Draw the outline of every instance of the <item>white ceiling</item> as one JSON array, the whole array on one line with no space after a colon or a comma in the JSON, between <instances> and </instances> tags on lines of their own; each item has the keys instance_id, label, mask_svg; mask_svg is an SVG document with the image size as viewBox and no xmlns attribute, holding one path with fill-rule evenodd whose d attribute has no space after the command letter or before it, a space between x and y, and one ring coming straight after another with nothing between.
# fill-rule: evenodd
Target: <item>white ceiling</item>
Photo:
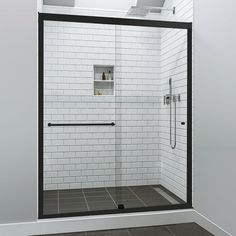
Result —
<instances>
[{"instance_id":1,"label":"white ceiling","mask_svg":"<svg viewBox=\"0 0 236 236\"><path fill-rule=\"evenodd\" d=\"M162 7L165 1L166 0L137 0L137 7L149 6L158 7Z\"/></svg>"},{"instance_id":2,"label":"white ceiling","mask_svg":"<svg viewBox=\"0 0 236 236\"><path fill-rule=\"evenodd\" d=\"M75 6L78 7L84 8L107 9L117 10L126 11L132 6L135 6L137 1L135 0L75 0Z\"/></svg>"},{"instance_id":3,"label":"white ceiling","mask_svg":"<svg viewBox=\"0 0 236 236\"><path fill-rule=\"evenodd\" d=\"M131 6L135 6L139 7L146 6L153 6L162 7L165 0L71 0L71 2L74 1L75 5L75 7L79 8L96 9L112 10L121 11L127 11L129 10ZM64 6L64 2L68 1L67 0L39 0L37 1L47 2L46 6L47 6L49 1L51 3L48 5L58 5ZM60 4L60 1L61 1L62 4Z\"/></svg>"},{"instance_id":4,"label":"white ceiling","mask_svg":"<svg viewBox=\"0 0 236 236\"><path fill-rule=\"evenodd\" d=\"M36 0L40 2L38 5L38 11L47 13L68 14L74 14L99 16L120 17L127 17L127 12L130 10L131 6L136 6L142 8L142 6L163 6L164 0L70 0L74 2L74 7L60 7L60 3L67 2L67 0ZM144 18L156 20L157 18L160 20L161 14L149 14ZM53 2L52 6L48 6L48 4L42 5L43 1ZM151 13L160 13L160 10L151 10ZM135 15L130 17L141 17L136 15Z\"/></svg>"}]
</instances>

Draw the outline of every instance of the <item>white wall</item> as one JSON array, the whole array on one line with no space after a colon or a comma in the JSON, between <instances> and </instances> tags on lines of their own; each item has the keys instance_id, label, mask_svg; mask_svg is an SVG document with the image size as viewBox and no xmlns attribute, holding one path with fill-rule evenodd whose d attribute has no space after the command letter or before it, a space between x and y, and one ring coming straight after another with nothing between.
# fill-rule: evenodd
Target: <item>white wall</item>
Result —
<instances>
[{"instance_id":1,"label":"white wall","mask_svg":"<svg viewBox=\"0 0 236 236\"><path fill-rule=\"evenodd\" d=\"M236 187L235 183L236 177L236 140L235 136L236 124L236 112L235 108L236 94L236 75L235 68L236 48L235 44L236 40L236 32L235 27L236 17L235 12L236 4L235 0L229 0L225 2L210 0L196 0L195 5L194 32L195 48L194 64L195 68L195 142L194 148L195 150L194 173L194 206L196 210L233 235L236 235L235 213L236 209Z\"/></svg>"},{"instance_id":2,"label":"white wall","mask_svg":"<svg viewBox=\"0 0 236 236\"><path fill-rule=\"evenodd\" d=\"M0 123L0 193L0 223L7 222L17 222L37 219L37 151L36 147L37 141L37 61L37 2L30 0L19 1L2 1L0 9L0 29L1 33L0 42L0 106L1 110Z\"/></svg>"}]
</instances>

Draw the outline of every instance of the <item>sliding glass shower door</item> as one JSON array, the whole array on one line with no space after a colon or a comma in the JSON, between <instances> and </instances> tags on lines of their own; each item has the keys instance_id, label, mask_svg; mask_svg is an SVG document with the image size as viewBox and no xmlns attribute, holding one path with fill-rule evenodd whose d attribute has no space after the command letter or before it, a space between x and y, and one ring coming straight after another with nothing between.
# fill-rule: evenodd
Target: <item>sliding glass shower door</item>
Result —
<instances>
[{"instance_id":1,"label":"sliding glass shower door","mask_svg":"<svg viewBox=\"0 0 236 236\"><path fill-rule=\"evenodd\" d=\"M116 109L117 113L116 130L117 153L119 149L117 169L120 175L116 185L121 187L121 194L117 193L117 196L125 209L133 208L148 207L147 197L158 197L158 194L153 191L151 185L157 183L159 173L158 158L158 125L157 120L158 104L157 95L158 91L159 51L159 41L158 41L160 29L147 27L133 26L120 26L116 25Z\"/></svg>"},{"instance_id":2,"label":"sliding glass shower door","mask_svg":"<svg viewBox=\"0 0 236 236\"><path fill-rule=\"evenodd\" d=\"M155 27L149 27L116 25L116 101L116 186L120 188L120 194L118 191L116 196L124 209L130 208L171 206L185 203L187 194L187 101L187 31L182 29L167 29ZM169 91L169 81L170 77L173 82L172 87L172 92ZM169 104L165 103L166 97L172 93ZM170 146L170 142L175 140L176 144L174 149Z\"/></svg>"},{"instance_id":3,"label":"sliding glass shower door","mask_svg":"<svg viewBox=\"0 0 236 236\"><path fill-rule=\"evenodd\" d=\"M116 171L115 118L116 113L115 102L115 26L109 25L45 21L45 46L44 52L45 56L44 75L44 186L45 214L65 213L115 209L116 207L105 187L115 186Z\"/></svg>"},{"instance_id":4,"label":"sliding glass shower door","mask_svg":"<svg viewBox=\"0 0 236 236\"><path fill-rule=\"evenodd\" d=\"M188 103L189 89L188 80L190 76L188 61L190 57L188 43L188 35L186 29L163 28L150 25L144 26L145 21L140 25L122 25L119 21L107 23L103 22L97 23L87 21L78 22L48 19L42 20L42 62L41 91L44 97L40 97L42 104L41 121L43 125L41 130L42 138L40 170L40 213L42 217L66 216L140 211L140 209L149 210L174 209L180 206L187 207L187 166L189 142L187 138L188 113L190 108Z\"/></svg>"}]
</instances>

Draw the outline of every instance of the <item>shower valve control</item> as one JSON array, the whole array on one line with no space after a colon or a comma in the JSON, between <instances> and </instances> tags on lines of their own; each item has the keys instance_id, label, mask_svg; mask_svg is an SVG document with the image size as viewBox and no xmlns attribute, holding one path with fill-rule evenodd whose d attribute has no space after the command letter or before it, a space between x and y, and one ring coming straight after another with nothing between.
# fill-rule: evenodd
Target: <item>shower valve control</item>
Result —
<instances>
[{"instance_id":1,"label":"shower valve control","mask_svg":"<svg viewBox=\"0 0 236 236\"><path fill-rule=\"evenodd\" d=\"M181 100L181 95L179 93L177 96L177 101L180 102Z\"/></svg>"},{"instance_id":2,"label":"shower valve control","mask_svg":"<svg viewBox=\"0 0 236 236\"><path fill-rule=\"evenodd\" d=\"M169 105L171 101L171 96L172 95L168 94L164 96L164 104Z\"/></svg>"},{"instance_id":3,"label":"shower valve control","mask_svg":"<svg viewBox=\"0 0 236 236\"><path fill-rule=\"evenodd\" d=\"M166 105L170 105L171 102L180 102L181 100L181 95L179 94L175 95L167 94L164 96L164 104Z\"/></svg>"}]
</instances>

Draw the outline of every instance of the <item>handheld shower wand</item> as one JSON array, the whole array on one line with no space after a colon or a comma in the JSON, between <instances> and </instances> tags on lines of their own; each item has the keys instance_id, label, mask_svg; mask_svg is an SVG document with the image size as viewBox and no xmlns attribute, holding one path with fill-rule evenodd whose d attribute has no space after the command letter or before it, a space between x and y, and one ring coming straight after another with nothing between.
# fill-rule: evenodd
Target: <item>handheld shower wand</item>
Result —
<instances>
[{"instance_id":1,"label":"handheld shower wand","mask_svg":"<svg viewBox=\"0 0 236 236\"><path fill-rule=\"evenodd\" d=\"M176 147L176 101L177 103L176 96L174 95L172 95L172 78L170 78L169 81L169 92L170 102L169 100L170 108L170 145L172 149L175 149ZM172 103L174 103L174 112L175 110L174 115L174 141L172 144Z\"/></svg>"},{"instance_id":2,"label":"handheld shower wand","mask_svg":"<svg viewBox=\"0 0 236 236\"><path fill-rule=\"evenodd\" d=\"M170 78L169 81L169 94L166 94L164 97L164 105L170 105L170 110L169 108L170 114L169 118L170 134L170 145L172 149L175 149L176 147L176 132L177 128L176 125L177 121L176 119L177 107L176 103L179 102L180 102L180 94L173 94L172 91L172 78ZM172 124L172 105L174 102L174 142L172 139L172 129L173 131Z\"/></svg>"}]
</instances>

